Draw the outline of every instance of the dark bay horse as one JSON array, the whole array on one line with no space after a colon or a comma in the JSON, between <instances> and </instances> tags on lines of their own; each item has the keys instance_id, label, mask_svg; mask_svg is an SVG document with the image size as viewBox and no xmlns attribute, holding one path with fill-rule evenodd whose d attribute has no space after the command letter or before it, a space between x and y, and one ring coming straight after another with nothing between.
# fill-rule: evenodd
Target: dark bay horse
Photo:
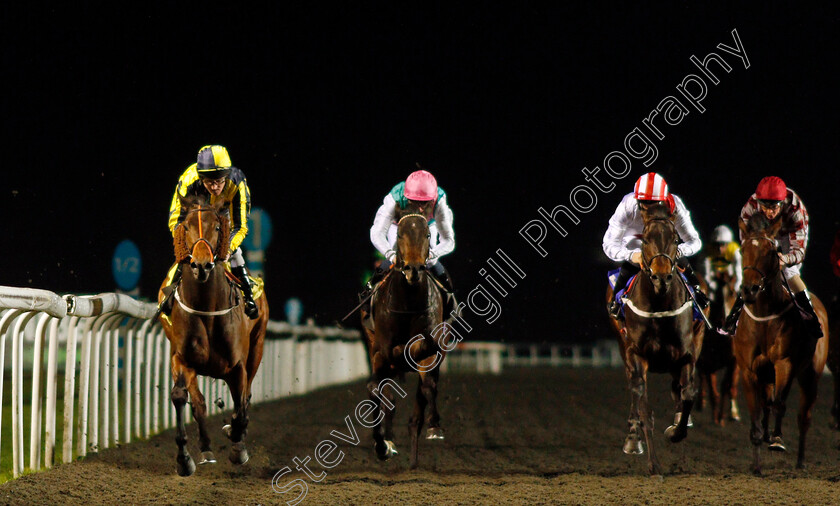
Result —
<instances>
[{"instance_id":1,"label":"dark bay horse","mask_svg":"<svg viewBox=\"0 0 840 506\"><path fill-rule=\"evenodd\" d=\"M426 407L430 410L425 419L427 426L426 439L444 439L437 407L437 391L440 366L447 350L441 347L440 332L449 326L443 324L443 304L439 290L425 266L429 256L430 235L427 218L409 209L398 213L396 260L390 272L375 290L371 305L375 330L365 329L372 374L368 386L370 398L379 408L379 416L373 430L374 448L379 459L386 460L397 453L393 433L394 400L393 388L386 390L383 385L387 380L403 376L407 372L418 371L420 376L415 398L415 408L409 422L411 445L410 466L417 468L419 439L423 426Z\"/></svg>"},{"instance_id":2,"label":"dark bay horse","mask_svg":"<svg viewBox=\"0 0 840 506\"><path fill-rule=\"evenodd\" d=\"M731 336L714 332L707 332L704 338L702 351L697 361L698 381L698 394L696 410L703 409L704 400L708 399L713 423L717 425L723 425L726 419L740 422L740 415L737 403L738 388L737 383L737 364L734 355ZM721 328L736 299L735 284L737 279L727 270L720 272L711 272L706 275L715 277L715 288L710 295L709 318L714 327ZM722 371L719 390L718 386L718 371Z\"/></svg>"},{"instance_id":3,"label":"dark bay horse","mask_svg":"<svg viewBox=\"0 0 840 506\"><path fill-rule=\"evenodd\" d=\"M695 362L702 348L704 323L692 321L692 300L681 282L676 264L679 238L674 222L674 217L666 206L656 205L643 209L644 222L642 254L642 269L627 296L624 326L620 342L631 393L630 430L624 445L624 452L630 454L642 454L641 437L643 433L648 451L648 470L653 475L661 475L661 468L655 453L652 436L653 424L653 413L648 400L648 372L667 373L672 376L672 397L676 404L675 422L666 429L665 434L674 443L681 441L687 436L688 422L696 393L695 374Z\"/></svg>"},{"instance_id":4,"label":"dark bay horse","mask_svg":"<svg viewBox=\"0 0 840 506\"><path fill-rule=\"evenodd\" d=\"M821 324L824 336L818 340L809 337L791 297L785 286L778 255L778 246L775 239L781 225L781 219L770 225L761 213L750 218L749 224L739 223L744 240L742 244L743 279L741 290L745 305L739 319L734 339L735 355L742 374L744 392L751 417L750 439L753 445L753 473L761 474L760 447L762 443L769 443L769 450L786 451L782 436L782 422L786 409L786 401L795 377L800 386L801 398L798 416L799 440L797 468L803 468L806 435L811 423L812 409L816 401L818 382L826 363L828 346L828 323L825 308L817 297L811 293L812 302ZM776 419L772 435L768 429L771 410Z\"/></svg>"},{"instance_id":5,"label":"dark bay horse","mask_svg":"<svg viewBox=\"0 0 840 506\"><path fill-rule=\"evenodd\" d=\"M174 244L176 260L183 264L181 281L175 292L176 300L170 317L161 316L162 325L171 345L171 371L174 384L171 394L177 417L177 473L182 476L190 476L195 470L195 464L186 447L187 442L184 407L189 397L198 427L202 463L215 463L206 426L206 402L198 387L197 374L224 380L229 387L234 404L231 424L224 429L233 444L229 458L235 464L244 464L249 458L244 439L247 430L251 383L260 364L269 312L265 294L256 300L259 310L259 318L251 321L244 313L242 298L239 288L228 279L224 266L229 250L230 219L224 201L209 206L203 197L182 199L181 204L187 211L185 220L175 230ZM159 300L164 297L161 290Z\"/></svg>"}]
</instances>

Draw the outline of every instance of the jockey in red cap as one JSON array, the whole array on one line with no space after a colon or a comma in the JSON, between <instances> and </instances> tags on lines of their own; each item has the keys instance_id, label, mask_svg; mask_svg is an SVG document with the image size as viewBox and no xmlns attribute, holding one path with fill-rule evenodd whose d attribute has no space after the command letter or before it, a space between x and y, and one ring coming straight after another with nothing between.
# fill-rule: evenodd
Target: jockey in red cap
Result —
<instances>
[{"instance_id":1,"label":"jockey in red cap","mask_svg":"<svg viewBox=\"0 0 840 506\"><path fill-rule=\"evenodd\" d=\"M643 175L637 180L633 192L625 195L609 221L609 227L603 238L603 250L610 259L616 262L621 262L621 268L614 287L614 294L624 288L631 277L640 271L642 259L640 238L644 227L644 223L640 210L647 206L656 205L668 205L672 213L676 216L675 225L681 241L678 248L680 254L677 263L684 271L684 275L695 291L695 297L703 309L709 305L707 297L700 289L700 283L687 258L701 250L702 245L699 235L692 223L689 212L679 197L669 192L667 183L659 174L651 172ZM613 318L619 319L620 307L616 301L612 300L608 309Z\"/></svg>"},{"instance_id":2,"label":"jockey in red cap","mask_svg":"<svg viewBox=\"0 0 840 506\"><path fill-rule=\"evenodd\" d=\"M782 224L777 237L780 251L779 255L784 277L793 293L795 303L798 307L805 323L808 333L817 338L822 337L822 330L805 285L800 276L800 268L805 256L809 230L809 219L807 211L799 196L778 177L772 176L761 179L755 192L749 199L742 209L740 219L746 224L755 213L761 212L771 223L781 220ZM730 333L734 332L744 302L739 292L738 298L726 320L724 330ZM741 232L741 240L745 239Z\"/></svg>"}]
</instances>

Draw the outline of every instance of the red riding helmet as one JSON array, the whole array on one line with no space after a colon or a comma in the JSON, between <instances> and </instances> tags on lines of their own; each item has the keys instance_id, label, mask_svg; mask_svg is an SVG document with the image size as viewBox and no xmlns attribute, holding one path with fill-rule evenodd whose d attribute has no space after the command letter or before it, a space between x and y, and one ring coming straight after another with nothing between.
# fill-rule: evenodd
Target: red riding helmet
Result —
<instances>
[{"instance_id":1,"label":"red riding helmet","mask_svg":"<svg viewBox=\"0 0 840 506\"><path fill-rule=\"evenodd\" d=\"M634 188L634 195L637 200L654 201L667 201L669 196L668 186L665 180L657 173L651 172L641 176L637 181Z\"/></svg>"},{"instance_id":2,"label":"red riding helmet","mask_svg":"<svg viewBox=\"0 0 840 506\"><path fill-rule=\"evenodd\" d=\"M770 176L762 179L759 183L755 192L756 198L760 200L777 201L784 201L787 195L787 186L781 178L774 176Z\"/></svg>"}]
</instances>

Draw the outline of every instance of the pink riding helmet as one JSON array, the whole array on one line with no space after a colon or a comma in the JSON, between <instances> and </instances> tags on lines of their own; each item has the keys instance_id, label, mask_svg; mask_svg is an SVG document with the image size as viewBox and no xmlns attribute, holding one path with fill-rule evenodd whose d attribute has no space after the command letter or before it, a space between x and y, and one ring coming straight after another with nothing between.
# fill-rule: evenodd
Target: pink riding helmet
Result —
<instances>
[{"instance_id":1,"label":"pink riding helmet","mask_svg":"<svg viewBox=\"0 0 840 506\"><path fill-rule=\"evenodd\" d=\"M438 189L436 180L432 174L424 170L419 170L410 174L406 180L404 192L406 198L410 200L421 201L433 201L437 199L438 193Z\"/></svg>"}]
</instances>

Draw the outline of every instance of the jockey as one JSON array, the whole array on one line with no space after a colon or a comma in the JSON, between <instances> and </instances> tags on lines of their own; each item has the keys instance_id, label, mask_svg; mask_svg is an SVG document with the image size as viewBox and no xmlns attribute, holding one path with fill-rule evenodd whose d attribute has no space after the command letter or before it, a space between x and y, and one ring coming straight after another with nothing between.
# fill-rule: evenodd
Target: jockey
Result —
<instances>
[{"instance_id":1,"label":"jockey","mask_svg":"<svg viewBox=\"0 0 840 506\"><path fill-rule=\"evenodd\" d=\"M641 236L644 226L641 208L662 203L668 204L676 217L675 224L681 242L678 247L677 264L683 270L688 283L694 288L696 301L703 309L710 303L700 288L700 283L687 258L700 250L702 245L699 235L691 221L689 212L679 197L669 193L667 183L659 174L651 172L641 176L637 181L633 192L624 196L610 220L608 229L603 238L603 250L610 259L622 265L614 287L614 294L624 288L631 277L640 271L642 259L641 246ZM610 315L619 320L620 305L613 299L608 308Z\"/></svg>"},{"instance_id":2,"label":"jockey","mask_svg":"<svg viewBox=\"0 0 840 506\"><path fill-rule=\"evenodd\" d=\"M716 291L719 277L725 273L735 280L734 289L736 293L740 288L742 277L741 255L739 243L735 242L732 230L725 225L719 225L713 230L712 243L709 253L704 260L704 270L711 295Z\"/></svg>"},{"instance_id":3,"label":"jockey","mask_svg":"<svg viewBox=\"0 0 840 506\"><path fill-rule=\"evenodd\" d=\"M454 233L452 225L454 215L448 205L446 193L437 184L435 177L425 170L419 170L410 174L406 180L395 185L385 197L375 216L370 232L370 239L374 246L385 258L366 285L365 290L359 295L362 300L368 297L378 282L382 280L395 260L396 255L397 209L404 209L410 204L428 219L430 234L430 249L427 267L435 276L450 295L453 290L451 277L440 261L441 257L452 252L455 247ZM444 300L449 302L451 298L444 294Z\"/></svg>"},{"instance_id":4,"label":"jockey","mask_svg":"<svg viewBox=\"0 0 840 506\"><path fill-rule=\"evenodd\" d=\"M198 153L197 162L188 167L179 178L170 208L168 226L174 237L175 229L186 218L186 209L181 207L180 197L191 195L208 195L212 204L221 199L228 203L231 219L229 259L232 274L239 280L239 284L244 296L244 309L247 316L252 319L257 318L259 312L253 297L251 286L240 246L248 231L248 218L250 210L250 193L244 173L232 164L226 148L219 145L209 145L201 148ZM171 314L172 304L172 294L180 280L182 264L179 264L170 285L164 288L165 298L162 302L160 311L167 315Z\"/></svg>"},{"instance_id":5,"label":"jockey","mask_svg":"<svg viewBox=\"0 0 840 506\"><path fill-rule=\"evenodd\" d=\"M797 306L804 321L808 333L816 338L822 337L822 330L805 285L800 276L800 270L805 254L808 239L809 221L807 210L799 197L792 189L788 188L782 179L774 176L768 176L760 181L755 192L741 209L740 220L747 223L754 214L761 212L771 223L781 220L782 224L777 239L780 250L778 254L784 277L793 293L794 302ZM738 298L726 320L724 330L729 333L734 332L744 302L739 292ZM741 240L745 239L741 233Z\"/></svg>"}]
</instances>

